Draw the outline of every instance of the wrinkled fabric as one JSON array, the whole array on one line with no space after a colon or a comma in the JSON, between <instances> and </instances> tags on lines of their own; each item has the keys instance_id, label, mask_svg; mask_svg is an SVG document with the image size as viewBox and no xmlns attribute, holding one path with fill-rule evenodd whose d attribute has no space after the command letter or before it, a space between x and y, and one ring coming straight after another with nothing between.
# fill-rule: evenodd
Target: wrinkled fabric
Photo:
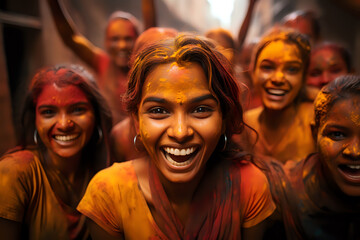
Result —
<instances>
[{"instance_id":1,"label":"wrinkled fabric","mask_svg":"<svg viewBox=\"0 0 360 240\"><path fill-rule=\"evenodd\" d=\"M321 168L322 168L318 154L312 154L302 161L297 163L293 162L289 162L285 165L284 169L293 190L291 193L296 195L291 198L296 200L297 210L296 214L300 217L301 224L305 232L302 239L353 239L360 239L360 198L349 197L338 190L333 188L325 178ZM286 230L291 233L291 227Z\"/></svg>"},{"instance_id":2,"label":"wrinkled fabric","mask_svg":"<svg viewBox=\"0 0 360 240\"><path fill-rule=\"evenodd\" d=\"M3 156L0 160L0 217L10 220L23 223L24 227L28 232L23 234L30 239L87 239L89 235L85 223L85 217L78 212L75 208L80 198L73 191L58 173L51 169L46 169L40 160L37 151L22 150L9 154ZM60 192L64 194L58 194L54 190L54 186Z\"/></svg>"},{"instance_id":3,"label":"wrinkled fabric","mask_svg":"<svg viewBox=\"0 0 360 240\"><path fill-rule=\"evenodd\" d=\"M251 163L243 161L220 161L206 171L195 193L190 209L189 221L183 226L171 207L154 167L150 167L149 181L152 198L152 204L155 208L157 219L154 218L140 189L132 161L121 163L114 163L111 167L99 172L91 181L85 194L77 209L91 219L110 234L114 236L123 236L127 239L241 239L241 228L248 228L256 225L273 213L275 207L270 194L268 183L264 174Z\"/></svg>"}]
</instances>

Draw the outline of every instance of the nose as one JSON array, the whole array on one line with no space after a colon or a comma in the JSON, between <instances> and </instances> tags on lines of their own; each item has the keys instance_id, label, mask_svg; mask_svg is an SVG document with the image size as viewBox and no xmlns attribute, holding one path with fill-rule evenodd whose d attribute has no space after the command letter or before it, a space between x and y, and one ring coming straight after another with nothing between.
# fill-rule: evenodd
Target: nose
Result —
<instances>
[{"instance_id":1,"label":"nose","mask_svg":"<svg viewBox=\"0 0 360 240\"><path fill-rule=\"evenodd\" d=\"M67 114L61 114L59 117L57 124L57 128L62 131L67 131L71 130L75 127L75 123L71 120L72 119L68 117Z\"/></svg>"},{"instance_id":2,"label":"nose","mask_svg":"<svg viewBox=\"0 0 360 240\"><path fill-rule=\"evenodd\" d=\"M117 46L120 50L121 49L126 48L127 44L125 39L120 39L119 41L118 39Z\"/></svg>"},{"instance_id":3,"label":"nose","mask_svg":"<svg viewBox=\"0 0 360 240\"><path fill-rule=\"evenodd\" d=\"M322 86L323 86L330 82L331 81L331 77L329 73L325 72L324 72L322 76L321 81Z\"/></svg>"},{"instance_id":4,"label":"nose","mask_svg":"<svg viewBox=\"0 0 360 240\"><path fill-rule=\"evenodd\" d=\"M343 151L343 155L351 159L356 160L360 160L360 136L355 138L345 147L345 149Z\"/></svg>"},{"instance_id":5,"label":"nose","mask_svg":"<svg viewBox=\"0 0 360 240\"><path fill-rule=\"evenodd\" d=\"M194 135L194 131L192 127L188 124L188 120L185 114L182 113L180 114L175 115L174 121L171 125L167 130L167 133L169 137L177 141L178 142L184 142L188 140Z\"/></svg>"},{"instance_id":6,"label":"nose","mask_svg":"<svg viewBox=\"0 0 360 240\"><path fill-rule=\"evenodd\" d=\"M279 86L277 85L281 85L284 84L284 80L285 80L284 74L282 70L279 70L275 71L275 72L272 77L271 80L273 84Z\"/></svg>"}]
</instances>

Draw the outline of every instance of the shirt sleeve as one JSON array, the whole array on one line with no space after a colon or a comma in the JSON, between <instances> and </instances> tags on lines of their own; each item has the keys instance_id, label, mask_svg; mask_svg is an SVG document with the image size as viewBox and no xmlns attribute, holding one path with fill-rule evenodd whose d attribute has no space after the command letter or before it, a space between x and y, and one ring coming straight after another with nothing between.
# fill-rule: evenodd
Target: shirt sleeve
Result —
<instances>
[{"instance_id":1,"label":"shirt sleeve","mask_svg":"<svg viewBox=\"0 0 360 240\"><path fill-rule=\"evenodd\" d=\"M31 192L30 185L31 187L32 174L31 167L33 160L33 153L26 151L21 151L14 154L10 154L3 156L0 160L0 217L10 220L18 222L22 222L26 207L28 204L30 198Z\"/></svg>"},{"instance_id":2,"label":"shirt sleeve","mask_svg":"<svg viewBox=\"0 0 360 240\"><path fill-rule=\"evenodd\" d=\"M264 220L273 213L276 208L272 198L268 182L266 177L262 171L250 163L246 163L241 170L241 201L243 220L243 228L249 228L256 225Z\"/></svg>"},{"instance_id":3,"label":"shirt sleeve","mask_svg":"<svg viewBox=\"0 0 360 240\"><path fill-rule=\"evenodd\" d=\"M103 170L96 174L90 182L84 195L77 208L77 210L92 220L110 234L114 236L122 236L123 231L122 222L122 218L117 213L117 206L121 205L121 195L119 191L119 187L120 186L116 187L116 179L118 176L111 174L111 168Z\"/></svg>"}]
</instances>

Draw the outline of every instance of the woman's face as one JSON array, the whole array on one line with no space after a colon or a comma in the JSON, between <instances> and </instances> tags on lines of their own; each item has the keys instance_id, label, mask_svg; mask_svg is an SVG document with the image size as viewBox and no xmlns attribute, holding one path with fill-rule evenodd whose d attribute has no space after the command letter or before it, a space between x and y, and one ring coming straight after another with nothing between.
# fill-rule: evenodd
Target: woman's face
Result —
<instances>
[{"instance_id":1,"label":"woman's face","mask_svg":"<svg viewBox=\"0 0 360 240\"><path fill-rule=\"evenodd\" d=\"M192 63L185 67L174 64L164 64L157 67L148 75L143 86L142 97L139 107L138 118L136 121L137 130L141 137L141 139L153 162L164 177L171 182L185 183L201 176L206 163L210 157L214 150L222 133L224 133L222 115L219 101L216 97L212 95L209 89L207 80L203 70L198 64Z\"/></svg>"},{"instance_id":2,"label":"woman's face","mask_svg":"<svg viewBox=\"0 0 360 240\"><path fill-rule=\"evenodd\" d=\"M262 50L258 57L254 74L254 82L261 96L265 108L276 110L281 110L293 104L295 99L298 95L303 84L303 73L304 71L303 64L300 53L296 45L286 43L280 40L278 40L270 43Z\"/></svg>"},{"instance_id":3,"label":"woman's face","mask_svg":"<svg viewBox=\"0 0 360 240\"><path fill-rule=\"evenodd\" d=\"M124 19L115 19L110 22L107 28L105 42L105 46L109 55L115 64L119 67L123 68L129 66L129 62L130 58L137 36L136 32L135 32L133 24L129 21Z\"/></svg>"},{"instance_id":4,"label":"woman's face","mask_svg":"<svg viewBox=\"0 0 360 240\"><path fill-rule=\"evenodd\" d=\"M307 76L307 84L316 87L320 89L321 88L328 83L334 80L336 77L347 74L348 72L345 61L337 51L331 48L324 48L317 51L311 55L311 59Z\"/></svg>"},{"instance_id":5,"label":"woman's face","mask_svg":"<svg viewBox=\"0 0 360 240\"><path fill-rule=\"evenodd\" d=\"M81 151L91 138L94 129L95 121L95 117L93 107L82 90L75 86L69 85L61 88L54 84L49 84L44 87L36 102L36 128L41 139L47 148L50 154L63 158L67 158L80 156Z\"/></svg>"},{"instance_id":6,"label":"woman's face","mask_svg":"<svg viewBox=\"0 0 360 240\"><path fill-rule=\"evenodd\" d=\"M355 96L341 100L334 105L326 116L324 116L321 120L317 135L317 148L322 157L321 160L324 166L325 172L329 179L333 179L334 183L339 187L341 191L350 196L360 196L360 96Z\"/></svg>"}]
</instances>

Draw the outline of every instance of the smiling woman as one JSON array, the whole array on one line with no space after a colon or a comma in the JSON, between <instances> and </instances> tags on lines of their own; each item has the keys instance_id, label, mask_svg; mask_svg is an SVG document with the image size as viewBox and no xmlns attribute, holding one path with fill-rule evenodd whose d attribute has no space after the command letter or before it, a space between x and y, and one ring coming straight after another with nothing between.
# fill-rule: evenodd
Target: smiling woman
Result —
<instances>
[{"instance_id":1,"label":"smiling woman","mask_svg":"<svg viewBox=\"0 0 360 240\"><path fill-rule=\"evenodd\" d=\"M105 167L109 161L108 148L108 136L111 125L110 111L99 91L92 76L79 66L71 65L45 68L39 71L32 80L27 96L22 116L22 133L19 148L10 151L0 159L0 235L6 239L87 239L89 235L83 216L75 209L84 192L91 177L99 170Z\"/></svg>"},{"instance_id":2,"label":"smiling woman","mask_svg":"<svg viewBox=\"0 0 360 240\"><path fill-rule=\"evenodd\" d=\"M214 46L205 39L190 35L179 35L175 39L171 38L146 47L138 54L132 69L127 93L128 107L134 119L137 135L134 142L142 142L148 154L138 159L122 163L115 163L110 167L98 173L92 180L77 209L90 219L91 233L93 239L151 239L155 238L170 239L261 239L265 225L265 220L274 212L274 204L271 197L265 175L242 154L237 151L231 140L231 136L242 131L243 126L241 105L239 101L239 88L224 64L225 57L215 50Z\"/></svg>"},{"instance_id":3,"label":"smiling woman","mask_svg":"<svg viewBox=\"0 0 360 240\"><path fill-rule=\"evenodd\" d=\"M360 76L348 75L339 77L321 89L314 103L315 109L315 119L312 129L317 148L317 153L311 154L305 159L296 163L289 161L284 167L293 190L286 189L287 197L284 199L295 199L292 203L296 206L291 214L299 216L300 225L303 229L302 239L359 239L360 233L360 206L359 201L360 193ZM286 231L290 233L294 230L294 226L289 226Z\"/></svg>"},{"instance_id":4,"label":"smiling woman","mask_svg":"<svg viewBox=\"0 0 360 240\"><path fill-rule=\"evenodd\" d=\"M310 128L310 124L313 119L313 107L310 102L306 102L305 83L306 71L309 65L310 49L310 45L306 37L294 30L279 28L274 28L261 39L254 51L251 66L254 84L261 98L263 106L256 108L245 113L245 121L258 132L258 136L249 132L251 142L256 142L254 151L261 154L273 157L282 162L296 159L300 160L315 150ZM235 136L238 142L244 136Z\"/></svg>"}]
</instances>

